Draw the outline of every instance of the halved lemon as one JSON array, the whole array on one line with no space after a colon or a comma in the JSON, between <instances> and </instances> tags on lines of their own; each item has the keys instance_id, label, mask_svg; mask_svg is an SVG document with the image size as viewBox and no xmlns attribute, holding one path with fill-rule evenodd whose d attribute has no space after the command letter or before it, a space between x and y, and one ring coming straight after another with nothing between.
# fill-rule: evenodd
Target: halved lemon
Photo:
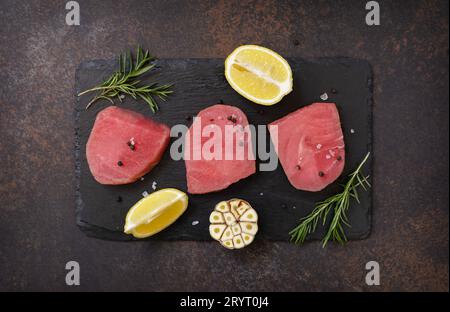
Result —
<instances>
[{"instance_id":1,"label":"halved lemon","mask_svg":"<svg viewBox=\"0 0 450 312\"><path fill-rule=\"evenodd\" d=\"M132 235L137 238L143 238L151 236L163 230L176 221L184 212L188 205L188 196L182 191L172 188L166 188L155 192L138 201L128 212L125 221L124 232Z\"/></svg>"},{"instance_id":2,"label":"halved lemon","mask_svg":"<svg viewBox=\"0 0 450 312\"><path fill-rule=\"evenodd\" d=\"M227 58L225 62L225 77L233 89L249 100L258 104L265 105L272 105L277 103L286 95L292 91L293 80L292 77L292 71L287 61L277 53L269 49L255 45L244 45L235 49Z\"/></svg>"}]
</instances>

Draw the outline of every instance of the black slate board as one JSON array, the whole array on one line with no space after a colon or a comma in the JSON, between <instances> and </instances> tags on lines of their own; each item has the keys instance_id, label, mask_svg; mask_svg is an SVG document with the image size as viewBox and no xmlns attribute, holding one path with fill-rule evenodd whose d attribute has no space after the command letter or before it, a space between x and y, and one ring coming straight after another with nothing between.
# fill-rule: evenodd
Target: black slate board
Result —
<instances>
[{"instance_id":1,"label":"black slate board","mask_svg":"<svg viewBox=\"0 0 450 312\"><path fill-rule=\"evenodd\" d=\"M267 124L303 106L320 100L320 95L326 92L329 97L328 101L336 103L339 109L346 145L346 164L342 178L355 168L371 148L372 136L372 72L370 64L363 60L344 58L326 58L312 60L288 59L294 73L294 91L273 107L266 107L254 104L241 97L229 86L223 75L223 59L162 59L148 79L166 83L174 83L174 93L166 102L160 103L160 111L154 116L146 104L126 99L120 106L132 109L169 125L182 124L190 125L189 117L195 116L198 111L221 100L225 103L237 106L244 111L252 124ZM189 207L184 215L173 225L149 239L164 240L210 240L208 217L215 204L221 200L237 197L247 199L258 211L260 230L256 239L289 240L288 232L298 223L299 219L313 209L314 203L325 198L339 190L339 180L322 191L315 193L296 190L289 183L280 165L274 172L258 172L222 191L203 195L190 195ZM129 208L142 197L144 191L152 192L152 182L157 181L157 188L173 187L186 190L185 170L184 161L173 161L168 150L159 164L143 180L130 185L116 186L104 186L95 182L88 168L85 153L85 145L97 113L110 104L104 101L97 103L88 110L84 109L91 96L77 98L75 113L76 123L76 218L78 226L89 236L113 240L132 240L132 237L122 233L124 218ZM349 217L352 227L345 230L349 239L363 239L371 232L371 191L361 193L361 204L352 204L349 211ZM116 65L114 61L97 60L81 63L76 74L76 93L97 84L114 70ZM323 237L324 229L320 228L310 238L317 239ZM372 165L371 156L366 167L366 173L371 175ZM200 221L196 226L192 225L192 221ZM119 195L123 201L118 201ZM333 94L332 89L338 90Z\"/></svg>"}]
</instances>

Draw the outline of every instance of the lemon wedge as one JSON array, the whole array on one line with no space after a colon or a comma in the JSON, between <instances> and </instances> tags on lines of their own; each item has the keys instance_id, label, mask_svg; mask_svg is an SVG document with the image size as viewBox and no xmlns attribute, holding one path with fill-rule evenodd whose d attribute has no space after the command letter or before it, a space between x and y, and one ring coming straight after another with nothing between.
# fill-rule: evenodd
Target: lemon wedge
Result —
<instances>
[{"instance_id":1,"label":"lemon wedge","mask_svg":"<svg viewBox=\"0 0 450 312\"><path fill-rule=\"evenodd\" d=\"M131 208L127 214L125 222L124 231L127 234L131 234L137 238L143 238L151 236L163 230L176 221L184 212L188 205L188 196L182 191L172 188L166 188L155 192L147 196L139 201Z\"/></svg>"},{"instance_id":2,"label":"lemon wedge","mask_svg":"<svg viewBox=\"0 0 450 312\"><path fill-rule=\"evenodd\" d=\"M277 53L269 49L255 45L244 45L235 49L227 58L225 62L225 77L233 89L252 102L263 105L272 105L277 103L286 95L292 91L293 80L292 77L292 71L287 61Z\"/></svg>"}]
</instances>

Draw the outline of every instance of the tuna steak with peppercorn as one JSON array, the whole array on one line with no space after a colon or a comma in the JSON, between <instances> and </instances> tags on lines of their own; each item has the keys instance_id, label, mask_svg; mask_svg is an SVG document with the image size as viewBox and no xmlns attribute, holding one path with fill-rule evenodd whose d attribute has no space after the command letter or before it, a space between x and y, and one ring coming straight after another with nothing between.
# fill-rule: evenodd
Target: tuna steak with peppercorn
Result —
<instances>
[{"instance_id":1,"label":"tuna steak with peppercorn","mask_svg":"<svg viewBox=\"0 0 450 312\"><path fill-rule=\"evenodd\" d=\"M269 124L269 131L282 166L290 183L297 189L309 191L320 191L333 182L340 176L343 170L345 162L345 148L342 130L338 111L334 103L314 103L310 105L293 112L284 117Z\"/></svg>"},{"instance_id":2,"label":"tuna steak with peppercorn","mask_svg":"<svg viewBox=\"0 0 450 312\"><path fill-rule=\"evenodd\" d=\"M256 169L254 155L252 150L251 133L248 127L248 123L246 115L238 108L233 106L217 104L209 107L199 112L192 125L186 134L185 139L185 151L184 155L185 161L188 192L192 194L202 194L221 190L226 188L232 184L255 173Z\"/></svg>"},{"instance_id":3,"label":"tuna steak with peppercorn","mask_svg":"<svg viewBox=\"0 0 450 312\"><path fill-rule=\"evenodd\" d=\"M154 121L152 119L130 110L119 108L115 106L110 106L99 112L97 116L86 146L86 154L88 163L90 170L96 181L102 184L115 185L126 184L134 182L147 173L159 162L170 140L170 130L168 126Z\"/></svg>"}]
</instances>

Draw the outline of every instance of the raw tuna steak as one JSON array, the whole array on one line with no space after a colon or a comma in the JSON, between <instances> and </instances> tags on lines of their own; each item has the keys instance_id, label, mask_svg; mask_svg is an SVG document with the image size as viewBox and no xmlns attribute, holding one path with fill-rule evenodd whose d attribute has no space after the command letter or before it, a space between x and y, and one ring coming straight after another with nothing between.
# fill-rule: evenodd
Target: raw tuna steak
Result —
<instances>
[{"instance_id":1,"label":"raw tuna steak","mask_svg":"<svg viewBox=\"0 0 450 312\"><path fill-rule=\"evenodd\" d=\"M345 149L339 114L334 103L314 103L289 114L286 116L269 124L269 131L282 166L291 184L297 189L309 191L320 191L333 182L340 176L343 170L345 162ZM278 126L278 142L277 142L274 126Z\"/></svg>"},{"instance_id":2,"label":"raw tuna steak","mask_svg":"<svg viewBox=\"0 0 450 312\"><path fill-rule=\"evenodd\" d=\"M256 167L252 149L251 134L246 127L248 123L246 116L241 110L236 107L218 104L207 108L199 112L187 134L186 132L185 159L188 192L194 194L202 194L221 190L226 188L232 184L255 173ZM205 136L201 136L206 131L218 131ZM202 150L210 151L213 155L205 155ZM232 129L232 135L226 135L226 131L230 132ZM216 134L221 132L221 136Z\"/></svg>"},{"instance_id":3,"label":"raw tuna steak","mask_svg":"<svg viewBox=\"0 0 450 312\"><path fill-rule=\"evenodd\" d=\"M160 160L170 140L170 129L166 125L158 123L153 120L133 111L116 107L117 106L111 106L98 113L87 143L86 150L87 159L90 170L96 181L102 184L110 184L112 185L132 183L150 171Z\"/></svg>"}]
</instances>

